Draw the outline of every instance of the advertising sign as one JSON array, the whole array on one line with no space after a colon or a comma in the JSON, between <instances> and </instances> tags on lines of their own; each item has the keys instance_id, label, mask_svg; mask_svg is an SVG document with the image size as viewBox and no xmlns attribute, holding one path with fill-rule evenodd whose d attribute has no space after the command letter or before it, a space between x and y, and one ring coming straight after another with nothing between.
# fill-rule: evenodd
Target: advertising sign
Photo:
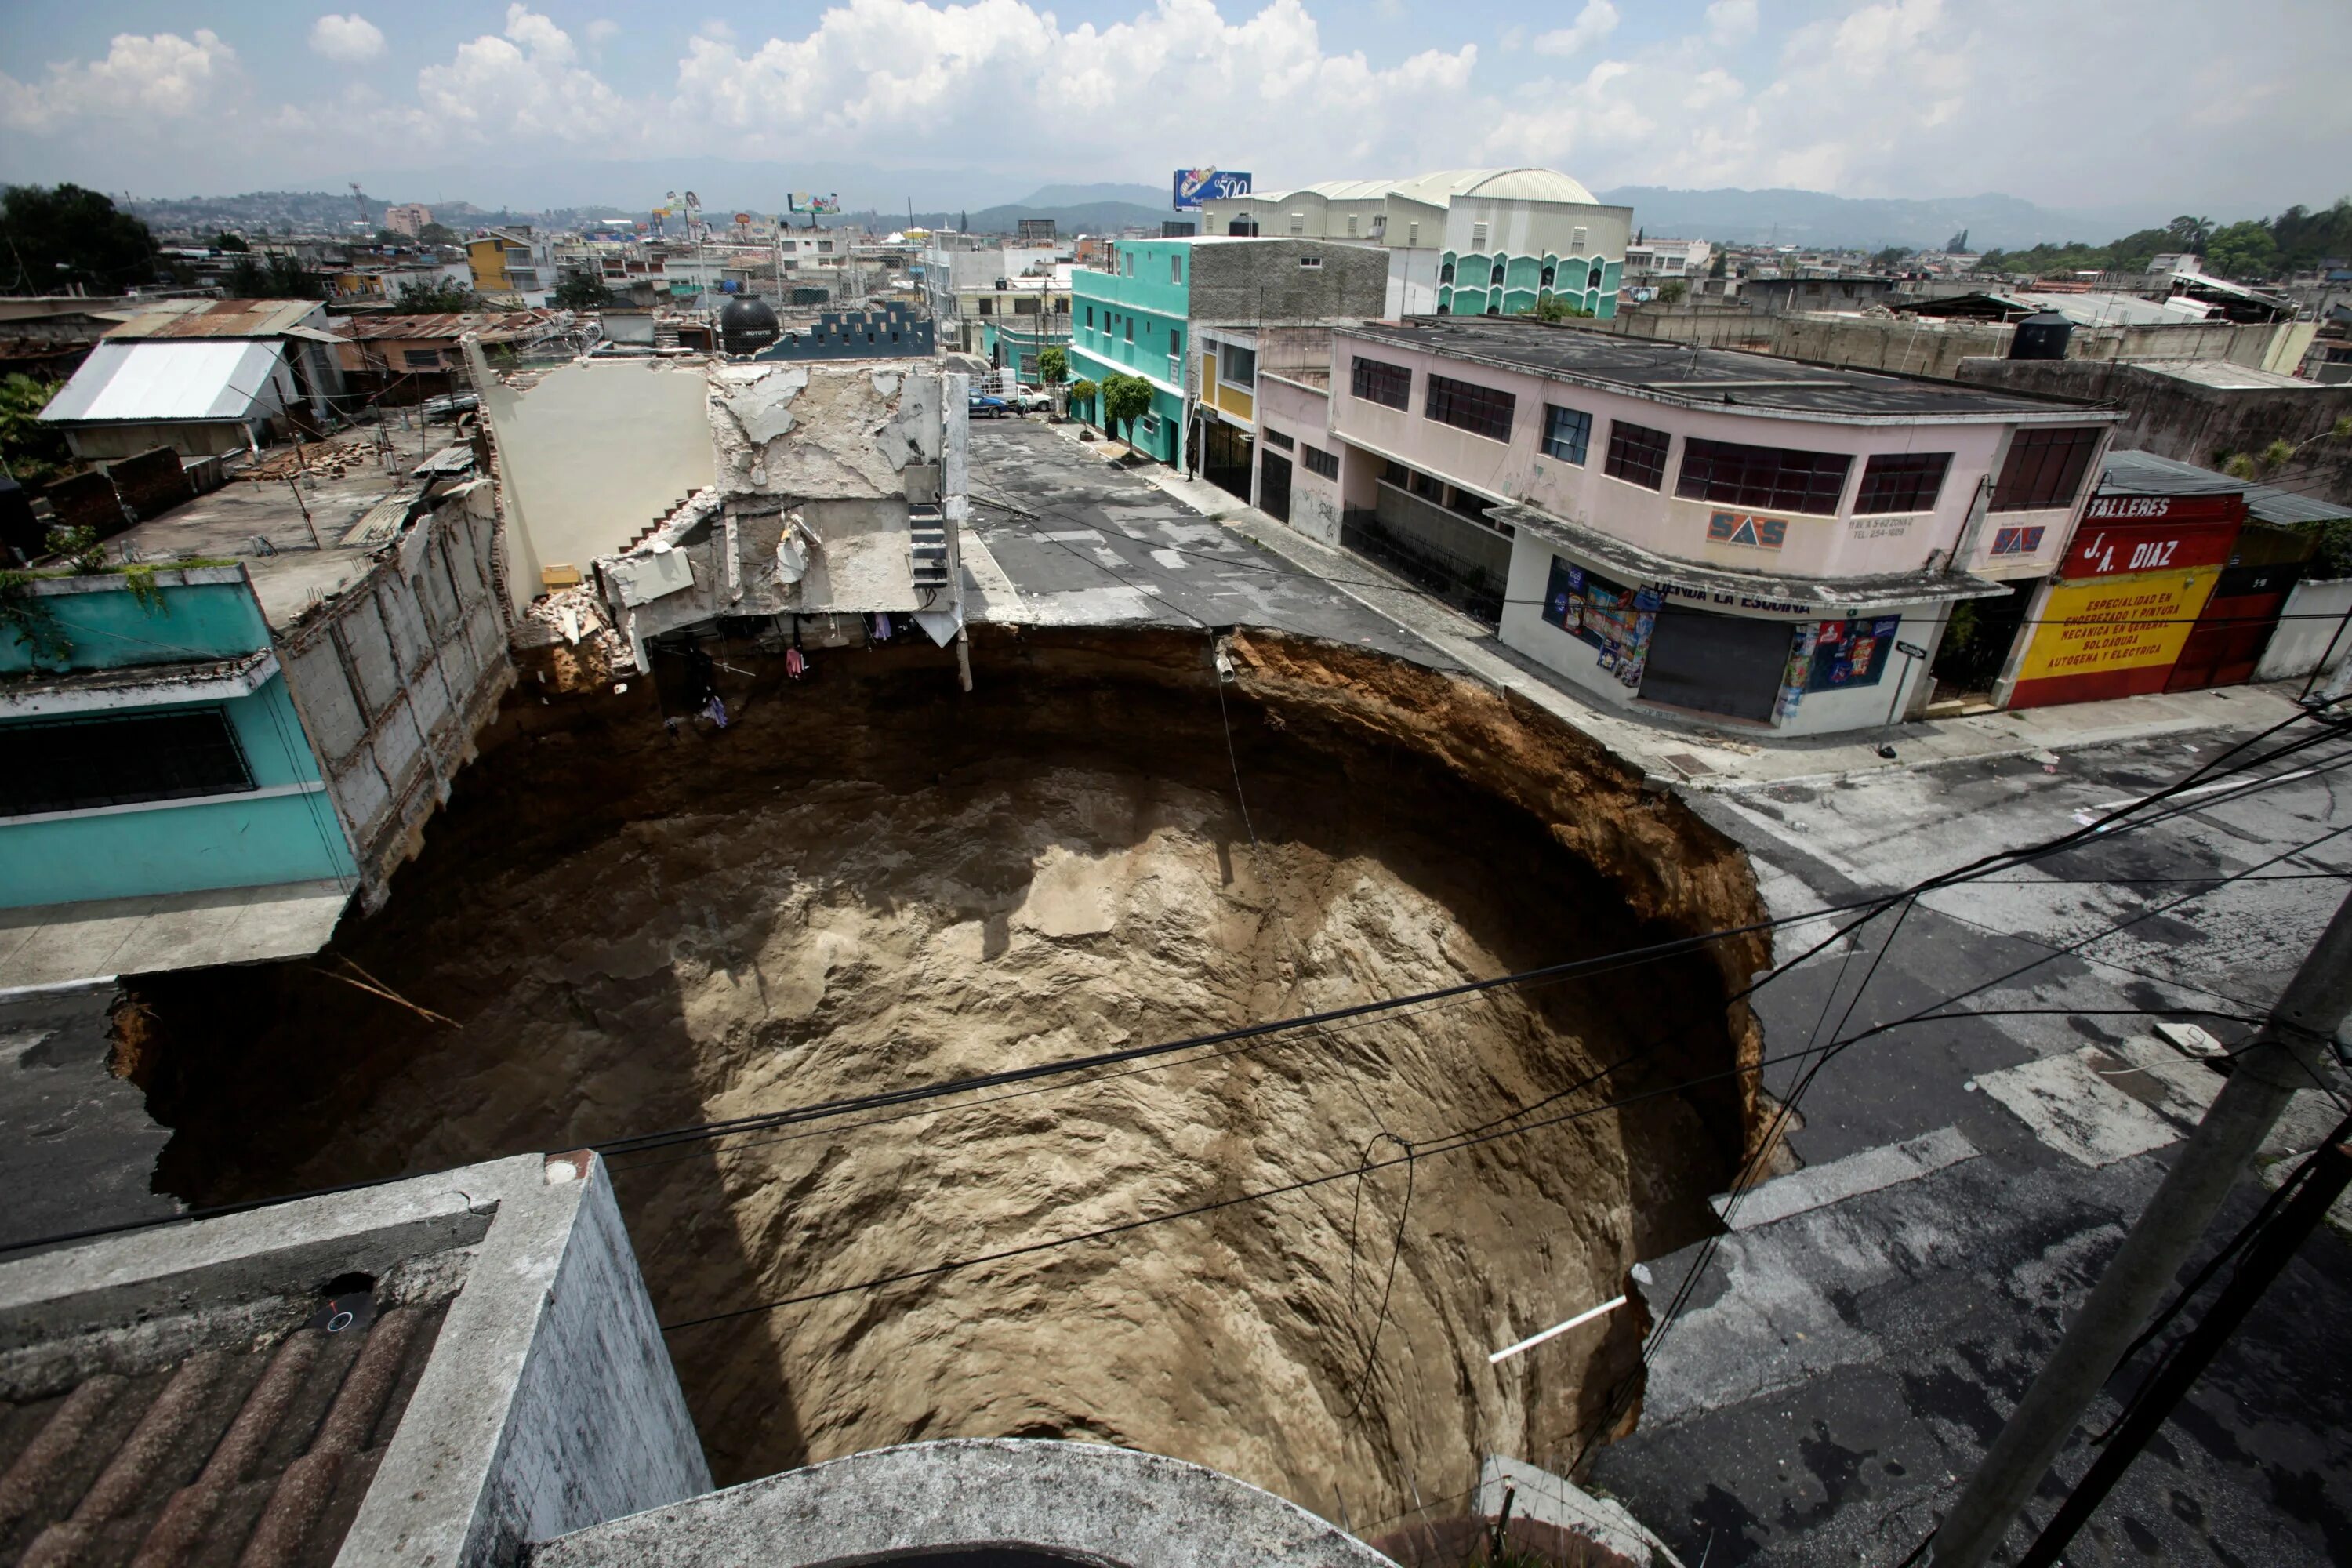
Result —
<instances>
[{"instance_id":1,"label":"advertising sign","mask_svg":"<svg viewBox=\"0 0 2352 1568\"><path fill-rule=\"evenodd\" d=\"M2209 565L2184 571L2170 570L2107 579L2053 584L2045 597L2009 705L2022 708L2161 691L2221 573Z\"/></svg>"},{"instance_id":2,"label":"advertising sign","mask_svg":"<svg viewBox=\"0 0 2352 1568\"><path fill-rule=\"evenodd\" d=\"M2070 583L2147 572L2170 572L2226 563L2240 531L2239 517L2213 521L2165 519L2095 521L2087 519L2080 525L2059 566L2057 575ZM2170 498L2110 498L2134 502L2162 502ZM2197 498L2192 500L2234 500L2238 498Z\"/></svg>"},{"instance_id":3,"label":"advertising sign","mask_svg":"<svg viewBox=\"0 0 2352 1568\"><path fill-rule=\"evenodd\" d=\"M1600 650L1599 668L1629 688L1639 686L1662 598L1654 589L1633 590L1553 556L1542 619Z\"/></svg>"},{"instance_id":4,"label":"advertising sign","mask_svg":"<svg viewBox=\"0 0 2352 1568\"><path fill-rule=\"evenodd\" d=\"M1874 686L1878 683L1894 651L1894 643L1900 626L1900 616L1818 622L1804 687L1807 691L1821 692Z\"/></svg>"},{"instance_id":5,"label":"advertising sign","mask_svg":"<svg viewBox=\"0 0 2352 1568\"><path fill-rule=\"evenodd\" d=\"M1192 169L1178 169L1173 175L1173 207L1178 211L1196 210L1206 201L1245 195L1251 193L1253 177L1249 173L1205 167Z\"/></svg>"},{"instance_id":6,"label":"advertising sign","mask_svg":"<svg viewBox=\"0 0 2352 1568\"><path fill-rule=\"evenodd\" d=\"M1789 525L1787 520L1719 510L1712 514L1707 524L1706 536L1709 542L1738 544L1766 549L1780 549L1784 544Z\"/></svg>"},{"instance_id":7,"label":"advertising sign","mask_svg":"<svg viewBox=\"0 0 2352 1568\"><path fill-rule=\"evenodd\" d=\"M838 194L814 195L804 192L794 192L788 195L788 210L793 214L813 215L837 215L841 210Z\"/></svg>"},{"instance_id":8,"label":"advertising sign","mask_svg":"<svg viewBox=\"0 0 2352 1568\"><path fill-rule=\"evenodd\" d=\"M2243 494L2200 494L2185 496L2094 495L2085 510L2085 521L2242 521L2247 512Z\"/></svg>"}]
</instances>

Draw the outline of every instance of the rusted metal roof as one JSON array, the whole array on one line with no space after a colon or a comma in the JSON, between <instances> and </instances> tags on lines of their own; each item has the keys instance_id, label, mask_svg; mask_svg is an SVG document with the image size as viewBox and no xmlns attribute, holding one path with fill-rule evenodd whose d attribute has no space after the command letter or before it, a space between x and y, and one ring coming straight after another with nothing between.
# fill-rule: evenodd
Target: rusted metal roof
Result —
<instances>
[{"instance_id":1,"label":"rusted metal roof","mask_svg":"<svg viewBox=\"0 0 2352 1568\"><path fill-rule=\"evenodd\" d=\"M0 1559L94 1565L245 1562L324 1567L332 1562L430 1354L447 1305L397 1306L378 1315L364 1293L326 1302L306 1324L197 1348L173 1364L130 1372L97 1371L64 1388L0 1405Z\"/></svg>"},{"instance_id":2,"label":"rusted metal roof","mask_svg":"<svg viewBox=\"0 0 2352 1568\"><path fill-rule=\"evenodd\" d=\"M304 324L311 315L323 310L322 301L298 300L232 300L215 301L200 309L178 313L153 312L134 318L107 333L110 338L260 338L284 335L290 329Z\"/></svg>"},{"instance_id":3,"label":"rusted metal roof","mask_svg":"<svg viewBox=\"0 0 2352 1568\"><path fill-rule=\"evenodd\" d=\"M383 315L376 314L349 316L337 323L348 338L358 341L457 339L470 331L485 342L502 342L537 332L549 325L551 319L542 312L524 310Z\"/></svg>"}]
</instances>

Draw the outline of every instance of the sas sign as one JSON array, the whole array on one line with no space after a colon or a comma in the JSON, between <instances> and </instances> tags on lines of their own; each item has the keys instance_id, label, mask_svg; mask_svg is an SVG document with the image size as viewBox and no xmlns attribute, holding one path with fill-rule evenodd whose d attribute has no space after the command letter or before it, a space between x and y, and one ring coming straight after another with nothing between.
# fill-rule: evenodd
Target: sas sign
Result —
<instances>
[{"instance_id":1,"label":"sas sign","mask_svg":"<svg viewBox=\"0 0 2352 1568\"><path fill-rule=\"evenodd\" d=\"M1173 205L1176 210L1198 210L1203 202L1246 195L1251 194L1253 176L1248 173L1204 167L1176 170L1173 176Z\"/></svg>"}]
</instances>

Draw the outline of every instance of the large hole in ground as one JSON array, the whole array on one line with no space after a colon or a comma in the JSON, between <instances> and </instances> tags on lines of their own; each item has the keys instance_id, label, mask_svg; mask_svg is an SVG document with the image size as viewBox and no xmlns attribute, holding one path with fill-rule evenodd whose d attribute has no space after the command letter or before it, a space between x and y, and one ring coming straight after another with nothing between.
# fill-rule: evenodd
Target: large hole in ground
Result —
<instances>
[{"instance_id":1,"label":"large hole in ground","mask_svg":"<svg viewBox=\"0 0 2352 1568\"><path fill-rule=\"evenodd\" d=\"M156 1115L174 1129L157 1184L205 1204L551 1149L1234 1027L1636 946L1757 919L1755 889L1736 849L1575 736L1486 690L1354 649L1249 634L1234 641L1234 683L1219 687L1206 635L997 633L974 647L975 691L957 691L952 655L924 646L823 653L804 683L739 643L720 651L731 727L665 726L648 688L552 697L527 676L387 904L313 963L141 981L132 1055ZM1627 1310L1493 1369L1486 1352L1618 1293L1629 1264L1702 1235L1755 1120L1735 1065L1752 1059L1753 1026L1724 997L1763 957L1750 937L1641 965L972 1099L613 1158L613 1177L656 1308L666 1323L903 1274L900 1281L670 1333L670 1350L721 1482L897 1442L956 1436L1051 1436L1113 1441L1215 1466L1358 1525L1465 1489L1486 1450L1565 1465L1634 1361L1641 1323ZM1609 1096L1624 1107L1262 1201L942 1273L932 1267L1348 1170L1549 1100L1542 1117ZM364 976L456 1027L329 976Z\"/></svg>"}]
</instances>

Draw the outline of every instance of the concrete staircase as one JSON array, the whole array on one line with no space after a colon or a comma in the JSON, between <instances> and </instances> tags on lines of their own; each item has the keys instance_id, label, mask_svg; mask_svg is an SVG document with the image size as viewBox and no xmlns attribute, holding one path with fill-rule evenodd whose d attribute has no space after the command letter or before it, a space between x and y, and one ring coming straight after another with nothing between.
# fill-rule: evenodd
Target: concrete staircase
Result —
<instances>
[{"instance_id":1,"label":"concrete staircase","mask_svg":"<svg viewBox=\"0 0 2352 1568\"><path fill-rule=\"evenodd\" d=\"M674 501L622 547L622 552L635 549L646 542L691 500L691 494Z\"/></svg>"},{"instance_id":2,"label":"concrete staircase","mask_svg":"<svg viewBox=\"0 0 2352 1568\"><path fill-rule=\"evenodd\" d=\"M918 589L942 589L950 585L948 541L943 515L936 507L916 506L910 512L909 523L912 584Z\"/></svg>"}]
</instances>

